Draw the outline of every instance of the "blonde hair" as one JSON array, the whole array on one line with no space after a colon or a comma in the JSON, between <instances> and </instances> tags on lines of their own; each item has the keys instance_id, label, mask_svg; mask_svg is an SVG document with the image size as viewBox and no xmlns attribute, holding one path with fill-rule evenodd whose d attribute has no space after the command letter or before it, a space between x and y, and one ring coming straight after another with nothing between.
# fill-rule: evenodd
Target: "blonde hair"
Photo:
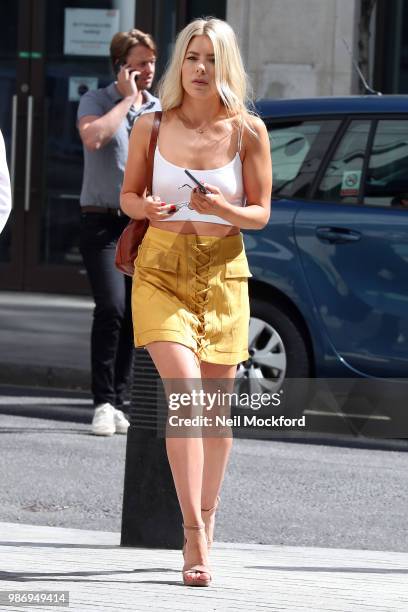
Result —
<instances>
[{"instance_id":1,"label":"blonde hair","mask_svg":"<svg viewBox=\"0 0 408 612\"><path fill-rule=\"evenodd\" d=\"M211 40L214 49L215 67L215 84L222 102L230 116L240 115L246 124L248 115L253 114L245 108L250 101L248 90L248 77L245 71L234 31L227 22L211 17L205 17L191 22L177 36L173 53L167 68L159 84L158 90L163 112L181 105L184 93L181 78L182 65L189 45L194 36L206 35Z\"/></svg>"}]
</instances>

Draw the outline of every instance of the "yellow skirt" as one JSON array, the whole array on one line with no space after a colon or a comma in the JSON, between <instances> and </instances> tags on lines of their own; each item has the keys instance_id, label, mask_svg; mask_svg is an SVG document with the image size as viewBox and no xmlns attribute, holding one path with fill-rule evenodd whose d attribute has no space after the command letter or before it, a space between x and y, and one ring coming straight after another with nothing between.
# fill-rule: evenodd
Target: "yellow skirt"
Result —
<instances>
[{"instance_id":1,"label":"yellow skirt","mask_svg":"<svg viewBox=\"0 0 408 612\"><path fill-rule=\"evenodd\" d=\"M248 277L252 276L249 269L241 234L226 237L200 236L193 234L178 234L150 226L139 249L135 265L132 294L132 306L135 347L145 346L154 341L170 341L185 345L197 355L200 361L229 365L237 364L248 359L248 338L249 316Z\"/></svg>"}]
</instances>

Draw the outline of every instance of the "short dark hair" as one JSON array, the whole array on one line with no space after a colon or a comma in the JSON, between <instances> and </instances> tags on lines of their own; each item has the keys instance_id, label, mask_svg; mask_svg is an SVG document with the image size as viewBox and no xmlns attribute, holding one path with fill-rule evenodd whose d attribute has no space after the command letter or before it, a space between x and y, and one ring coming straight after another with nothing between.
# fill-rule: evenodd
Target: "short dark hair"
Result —
<instances>
[{"instance_id":1,"label":"short dark hair","mask_svg":"<svg viewBox=\"0 0 408 612\"><path fill-rule=\"evenodd\" d=\"M157 48L152 36L149 34L136 29L132 29L127 32L119 32L114 35L111 41L110 48L110 54L113 67L118 62L125 62L130 49L137 45L142 45L149 49L157 56Z\"/></svg>"}]
</instances>

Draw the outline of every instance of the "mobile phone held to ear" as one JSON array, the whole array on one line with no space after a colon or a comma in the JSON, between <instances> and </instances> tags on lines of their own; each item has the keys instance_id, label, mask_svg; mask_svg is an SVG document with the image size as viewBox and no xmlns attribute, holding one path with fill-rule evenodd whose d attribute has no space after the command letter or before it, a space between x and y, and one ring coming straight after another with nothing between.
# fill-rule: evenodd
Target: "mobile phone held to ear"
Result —
<instances>
[{"instance_id":1,"label":"mobile phone held to ear","mask_svg":"<svg viewBox=\"0 0 408 612\"><path fill-rule=\"evenodd\" d=\"M209 194L210 192L209 190L205 188L205 186L192 175L192 173L187 170L184 170L184 171L189 178L194 182L202 194Z\"/></svg>"},{"instance_id":2,"label":"mobile phone held to ear","mask_svg":"<svg viewBox=\"0 0 408 612\"><path fill-rule=\"evenodd\" d=\"M115 71L115 75L117 76L121 69L123 67L127 65L126 62L120 62L119 60L117 61L116 61L114 65ZM136 75L135 77L135 81L137 81L139 76L140 75ZM135 72L132 70L130 70L130 72Z\"/></svg>"}]
</instances>

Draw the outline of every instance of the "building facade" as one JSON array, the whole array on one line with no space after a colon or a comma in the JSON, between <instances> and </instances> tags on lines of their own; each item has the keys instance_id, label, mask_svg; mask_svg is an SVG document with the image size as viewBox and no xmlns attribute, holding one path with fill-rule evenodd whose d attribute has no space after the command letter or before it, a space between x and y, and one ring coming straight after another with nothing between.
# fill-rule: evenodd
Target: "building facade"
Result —
<instances>
[{"instance_id":1,"label":"building facade","mask_svg":"<svg viewBox=\"0 0 408 612\"><path fill-rule=\"evenodd\" d=\"M360 4L355 0L229 0L227 7L227 19L238 33L246 64L257 97L269 98L349 95L353 88L353 74L350 55L342 41L343 37L353 49L356 37L357 12Z\"/></svg>"},{"instance_id":2,"label":"building facade","mask_svg":"<svg viewBox=\"0 0 408 612\"><path fill-rule=\"evenodd\" d=\"M80 294L88 293L88 285L78 248L79 198L82 175L82 147L76 127L76 113L80 95L88 89L104 86L113 79L108 53L108 44L114 32L135 27L153 33L159 47L158 76L163 72L177 32L195 16L212 15L228 20L237 33L253 88L255 97L289 97L350 94L358 91L358 83L351 58L342 40L344 38L355 54L358 44L361 0L148 0L3 0L0 43L0 125L5 139L13 191L13 212L0 240L0 290L17 290ZM376 86L388 91L403 91L406 86L407 29L402 26L408 21L408 7L400 0L379 1L373 20L375 34L371 38L372 75ZM399 31L396 39L386 34L390 27Z\"/></svg>"}]
</instances>

